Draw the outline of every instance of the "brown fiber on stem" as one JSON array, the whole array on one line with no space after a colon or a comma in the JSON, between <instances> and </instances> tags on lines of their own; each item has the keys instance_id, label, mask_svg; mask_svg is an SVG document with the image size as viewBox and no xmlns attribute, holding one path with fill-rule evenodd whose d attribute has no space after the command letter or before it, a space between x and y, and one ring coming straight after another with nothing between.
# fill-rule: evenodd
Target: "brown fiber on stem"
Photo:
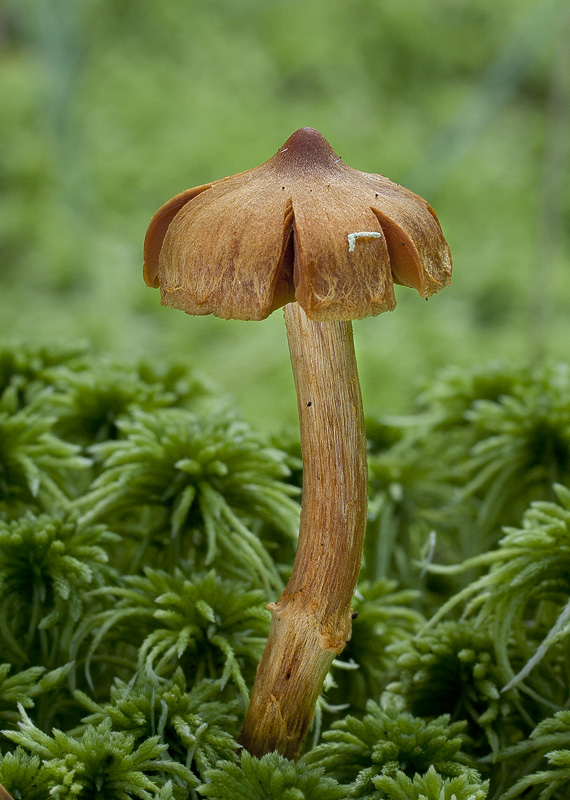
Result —
<instances>
[{"instance_id":1,"label":"brown fiber on stem","mask_svg":"<svg viewBox=\"0 0 570 800\"><path fill-rule=\"evenodd\" d=\"M285 306L285 319L298 402L303 459L303 497L297 553L291 577L278 603L270 605L272 623L267 645L259 667L240 741L249 751L257 755L276 749L286 757L297 758L325 677L334 658L343 650L351 631L351 602L360 567L367 513L367 474L365 429L350 321L319 322L311 321L296 302Z\"/></svg>"},{"instance_id":2,"label":"brown fiber on stem","mask_svg":"<svg viewBox=\"0 0 570 800\"><path fill-rule=\"evenodd\" d=\"M426 298L450 282L452 258L433 209L421 197L379 175L361 172L346 166L319 132L307 127L295 132L271 159L259 167L181 193L160 208L151 221L145 241L145 282L161 289L161 302L191 314L259 320L283 305L298 402L304 472L299 542L292 575L278 602L270 604L272 623L239 742L256 756L275 750L292 759L298 756L328 669L351 635L351 601L360 567L366 522L367 500L366 438L350 321L395 308L394 282L414 288Z\"/></svg>"}]
</instances>

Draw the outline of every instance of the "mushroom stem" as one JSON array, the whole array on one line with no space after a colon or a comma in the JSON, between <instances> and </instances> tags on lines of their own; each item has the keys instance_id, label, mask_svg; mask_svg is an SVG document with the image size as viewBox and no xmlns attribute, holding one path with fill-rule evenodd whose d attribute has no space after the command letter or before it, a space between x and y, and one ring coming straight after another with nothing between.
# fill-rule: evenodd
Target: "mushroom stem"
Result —
<instances>
[{"instance_id":1,"label":"mushroom stem","mask_svg":"<svg viewBox=\"0 0 570 800\"><path fill-rule=\"evenodd\" d=\"M272 614L272 623L266 647L259 665L248 712L238 741L251 753L257 756L276 750L288 758L297 758L314 712L315 704L332 661L344 648L351 635L351 601L360 569L367 514L367 475L366 442L362 404L350 321L318 322L309 319L298 303L290 303L284 309L291 359L298 401L303 462L303 491L298 548L291 577L278 602L268 606Z\"/></svg>"},{"instance_id":2,"label":"mushroom stem","mask_svg":"<svg viewBox=\"0 0 570 800\"><path fill-rule=\"evenodd\" d=\"M7 792L1 784L0 785L0 800L13 800L12 796Z\"/></svg>"}]
</instances>

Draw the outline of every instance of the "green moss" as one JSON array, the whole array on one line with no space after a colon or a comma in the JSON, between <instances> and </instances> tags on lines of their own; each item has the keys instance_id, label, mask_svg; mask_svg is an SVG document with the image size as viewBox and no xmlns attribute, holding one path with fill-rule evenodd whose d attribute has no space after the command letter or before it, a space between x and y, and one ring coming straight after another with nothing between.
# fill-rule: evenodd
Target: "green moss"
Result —
<instances>
[{"instance_id":1,"label":"green moss","mask_svg":"<svg viewBox=\"0 0 570 800\"><path fill-rule=\"evenodd\" d=\"M324 776L322 770L307 767L301 763L296 764L275 753L268 754L260 759L255 758L244 752L239 765L228 762L222 763L218 768L207 773L206 782L200 788L201 795L218 800L241 800L246 797L252 800L344 800L347 791L332 778Z\"/></svg>"},{"instance_id":2,"label":"green moss","mask_svg":"<svg viewBox=\"0 0 570 800\"><path fill-rule=\"evenodd\" d=\"M1 349L5 385L0 400L1 511L0 517L0 719L2 723L0 781L15 799L180 800L187 798L365 798L372 800L507 800L521 796L539 800L564 800L569 778L568 661L570 486L547 483L548 463L564 478L563 452L526 435L540 422L566 435L567 372L563 366L519 370L495 365L444 373L425 388L415 415L371 422L369 537L350 643L333 666L301 759L296 764L273 753L258 760L241 751L236 741L268 629L267 602L276 599L293 560L301 475L298 444L292 434L269 442L190 370L151 361L130 365L94 356L87 350L18 347ZM495 460L523 470L519 494L510 488L493 501ZM522 502L530 503L515 526L509 523L498 542L491 531L503 518L509 522ZM534 457L531 486L520 453ZM492 502L495 523L482 511Z\"/></svg>"}]
</instances>

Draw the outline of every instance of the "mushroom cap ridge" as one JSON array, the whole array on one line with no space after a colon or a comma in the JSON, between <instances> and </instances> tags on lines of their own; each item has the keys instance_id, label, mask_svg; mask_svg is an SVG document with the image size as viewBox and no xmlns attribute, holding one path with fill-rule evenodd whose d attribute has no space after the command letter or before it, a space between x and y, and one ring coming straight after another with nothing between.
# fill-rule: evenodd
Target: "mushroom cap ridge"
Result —
<instances>
[{"instance_id":1,"label":"mushroom cap ridge","mask_svg":"<svg viewBox=\"0 0 570 800\"><path fill-rule=\"evenodd\" d=\"M349 320L377 314L395 308L394 282L417 289L426 298L450 282L452 266L450 252L433 209L421 197L380 175L362 172L345 165L318 130L303 128L293 133L276 154L261 166L182 192L163 205L153 216L146 235L144 277L148 286L160 287L162 303L197 315L211 314L228 319L262 319L286 303L297 301L311 319L322 321Z\"/></svg>"}]
</instances>

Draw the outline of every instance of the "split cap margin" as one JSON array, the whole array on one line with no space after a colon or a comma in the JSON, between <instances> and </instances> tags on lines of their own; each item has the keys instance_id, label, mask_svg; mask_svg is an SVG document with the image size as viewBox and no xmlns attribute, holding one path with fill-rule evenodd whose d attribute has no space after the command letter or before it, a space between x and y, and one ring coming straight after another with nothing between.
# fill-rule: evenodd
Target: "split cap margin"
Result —
<instances>
[{"instance_id":1,"label":"split cap margin","mask_svg":"<svg viewBox=\"0 0 570 800\"><path fill-rule=\"evenodd\" d=\"M184 191L163 205L151 219L145 240L144 275L147 285L161 288L161 303L197 315L213 314L222 318L261 320L288 302L297 301L309 317L316 321L352 320L394 309L394 282L414 288L426 298L451 282L451 255L434 211L423 198L380 175L362 172L345 165L320 133L312 128L297 129L272 158L259 167Z\"/></svg>"}]
</instances>

